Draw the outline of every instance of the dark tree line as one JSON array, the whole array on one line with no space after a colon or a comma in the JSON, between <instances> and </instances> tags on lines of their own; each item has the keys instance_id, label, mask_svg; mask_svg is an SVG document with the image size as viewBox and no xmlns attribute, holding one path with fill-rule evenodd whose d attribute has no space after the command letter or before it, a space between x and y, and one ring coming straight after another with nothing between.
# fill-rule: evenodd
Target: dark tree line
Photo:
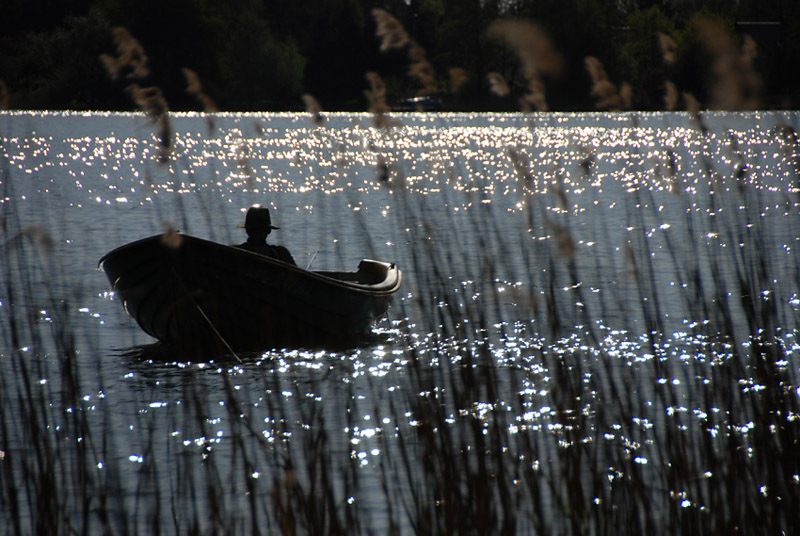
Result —
<instances>
[{"instance_id":1,"label":"dark tree line","mask_svg":"<svg viewBox=\"0 0 800 536\"><path fill-rule=\"evenodd\" d=\"M326 110L365 110L366 72L379 72L386 86L389 103L417 94L422 88L409 73L409 51L395 48L381 53L372 10L379 7L394 15L414 42L422 47L436 75L436 92L446 110L516 110L528 84L519 56L509 43L490 34L489 27L499 19L522 19L535 22L562 57L563 67L557 76L543 76L549 110L589 110L597 108L599 97L591 94L593 81L584 58L596 57L610 83L630 91L626 106L642 110L664 109L665 82L692 94L702 106L714 107L715 54L721 53L705 42L695 22L698 14L716 23L738 49L754 41L757 52L751 65L758 78L758 106L766 108L794 108L800 100L800 3L790 0L493 0L239 0L224 2L210 0L6 0L0 23L0 78L8 89L9 107L20 109L131 109L135 106L124 90L125 80L111 81L98 56L113 52L112 28L123 26L141 43L149 59L149 82L160 87L171 110L200 109L197 100L187 92L183 67L196 71L206 92L222 110L292 110L302 108L301 94L312 94ZM511 92L506 98L492 95L487 77L490 72L502 74ZM666 35L674 48L674 61L666 62L658 34ZM457 82L450 75L455 67L460 74Z\"/></svg>"}]
</instances>

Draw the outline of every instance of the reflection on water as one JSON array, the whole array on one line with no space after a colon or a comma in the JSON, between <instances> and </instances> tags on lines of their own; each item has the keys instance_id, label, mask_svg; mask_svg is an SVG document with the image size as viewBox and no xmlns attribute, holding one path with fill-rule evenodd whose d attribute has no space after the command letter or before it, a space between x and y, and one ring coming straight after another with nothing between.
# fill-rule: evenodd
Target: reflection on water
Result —
<instances>
[{"instance_id":1,"label":"reflection on water","mask_svg":"<svg viewBox=\"0 0 800 536\"><path fill-rule=\"evenodd\" d=\"M722 531L759 526L787 530L799 515L784 508L800 499L797 251L799 237L797 114L709 114L703 132L686 114L402 115L403 128L374 130L367 115L334 113L325 127L313 127L305 115L219 115L213 133L200 115L175 116L174 157L166 167L155 163L157 149L145 118L136 115L4 114L4 217L2 393L4 492L0 508L24 527L37 516L28 496L57 505L54 526L82 527L71 514L86 509L91 527L194 527L219 531L400 532L518 531L597 533L625 526L649 532ZM362 256L398 262L405 283L371 344L349 349L275 350L255 354L184 356L151 341L126 315L95 264L112 247L161 231L164 220L186 232L233 244L246 206L268 204L280 229L275 238L316 269L351 269ZM104 508L123 516L103 519Z\"/></svg>"}]
</instances>

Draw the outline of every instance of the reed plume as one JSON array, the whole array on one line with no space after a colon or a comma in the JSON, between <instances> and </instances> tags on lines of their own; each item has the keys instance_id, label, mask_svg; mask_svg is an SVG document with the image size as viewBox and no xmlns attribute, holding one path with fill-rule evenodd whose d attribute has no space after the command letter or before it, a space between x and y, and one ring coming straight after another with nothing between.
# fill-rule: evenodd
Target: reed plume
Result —
<instances>
[{"instance_id":1,"label":"reed plume","mask_svg":"<svg viewBox=\"0 0 800 536\"><path fill-rule=\"evenodd\" d=\"M400 22L388 12L382 9L377 8L372 10L372 14L377 24L376 35L381 38L381 43L380 50L383 52L393 49L399 49L404 47L410 43L410 38Z\"/></svg>"},{"instance_id":2,"label":"reed plume","mask_svg":"<svg viewBox=\"0 0 800 536\"><path fill-rule=\"evenodd\" d=\"M172 136L167 103L160 88L154 86L142 88L136 83L130 85L125 89L131 96L136 104L150 119L158 125L157 136L159 144L159 162L166 162L169 157Z\"/></svg>"},{"instance_id":3,"label":"reed plume","mask_svg":"<svg viewBox=\"0 0 800 536\"><path fill-rule=\"evenodd\" d=\"M673 65L677 57L677 46L674 40L666 34L658 32L658 40L664 62L669 65ZM664 82L664 100L665 108L669 111L675 111L678 107L679 95L677 87L670 79Z\"/></svg>"},{"instance_id":4,"label":"reed plume","mask_svg":"<svg viewBox=\"0 0 800 536\"><path fill-rule=\"evenodd\" d=\"M592 80L592 84L591 95L597 99L596 104L598 108L613 110L630 109L632 98L632 87L628 84L624 82L619 91L616 85L609 80L603 65L596 57L590 56L584 59L586 67Z\"/></svg>"},{"instance_id":5,"label":"reed plume","mask_svg":"<svg viewBox=\"0 0 800 536\"><path fill-rule=\"evenodd\" d=\"M545 87L543 82L539 77L535 78L529 79L528 84L528 92L520 98L520 102L522 110L527 112L533 109L541 111L548 111L549 109L545 94Z\"/></svg>"},{"instance_id":6,"label":"reed plume","mask_svg":"<svg viewBox=\"0 0 800 536\"><path fill-rule=\"evenodd\" d=\"M148 59L141 44L130 33L125 27L117 27L112 30L117 51L116 57L106 54L101 54L100 59L113 80L119 79L120 73L127 69L129 70L125 77L132 79L141 79L149 76Z\"/></svg>"},{"instance_id":7,"label":"reed plume","mask_svg":"<svg viewBox=\"0 0 800 536\"><path fill-rule=\"evenodd\" d=\"M534 193L534 183L533 176L530 169L531 166L529 158L523 153L516 149L509 147L507 153L517 176L521 181L523 185L523 190L527 193Z\"/></svg>"},{"instance_id":8,"label":"reed plume","mask_svg":"<svg viewBox=\"0 0 800 536\"><path fill-rule=\"evenodd\" d=\"M669 64L674 64L677 57L677 45L673 39L664 33L659 32L658 35L659 45L662 52L664 61Z\"/></svg>"},{"instance_id":9,"label":"reed plume","mask_svg":"<svg viewBox=\"0 0 800 536\"><path fill-rule=\"evenodd\" d=\"M388 110L385 100L386 94L386 88L379 74L374 72L367 72L366 77L370 85L370 89L365 91L365 95L366 95L370 104L370 112L375 113L383 113Z\"/></svg>"},{"instance_id":10,"label":"reed plume","mask_svg":"<svg viewBox=\"0 0 800 536\"><path fill-rule=\"evenodd\" d=\"M449 72L451 87L451 91L454 93L458 93L468 80L467 72L464 69L455 67L457 68L450 68Z\"/></svg>"},{"instance_id":11,"label":"reed plume","mask_svg":"<svg viewBox=\"0 0 800 536\"><path fill-rule=\"evenodd\" d=\"M409 58L411 62L409 69L408 74L418 80L422 87L418 94L425 95L436 94L438 90L435 71L432 65L427 59L425 49L414 41L409 48Z\"/></svg>"},{"instance_id":12,"label":"reed plume","mask_svg":"<svg viewBox=\"0 0 800 536\"><path fill-rule=\"evenodd\" d=\"M673 39L667 35L659 32L658 35L659 46L662 52L663 61L669 65L674 64L677 58L677 45ZM664 82L664 103L666 110L673 111L679 109L681 94L676 84L670 80ZM698 123L701 122L699 117L700 105L696 98L691 93L685 92L682 94L685 109L690 112Z\"/></svg>"},{"instance_id":13,"label":"reed plume","mask_svg":"<svg viewBox=\"0 0 800 536\"><path fill-rule=\"evenodd\" d=\"M174 224L166 220L165 220L160 223L163 231L161 242L172 249L177 249L182 244L182 237Z\"/></svg>"},{"instance_id":14,"label":"reed plume","mask_svg":"<svg viewBox=\"0 0 800 536\"><path fill-rule=\"evenodd\" d=\"M306 112L310 114L313 123L317 126L321 126L325 121L324 117L321 114L321 107L318 101L311 94L305 94L301 96L305 106Z\"/></svg>"},{"instance_id":15,"label":"reed plume","mask_svg":"<svg viewBox=\"0 0 800 536\"><path fill-rule=\"evenodd\" d=\"M364 92L369 102L369 110L373 115L373 121L376 127L381 128L388 128L394 125L386 114L389 110L386 100L386 89L381 77L376 72L367 72L366 77L371 87Z\"/></svg>"},{"instance_id":16,"label":"reed plume","mask_svg":"<svg viewBox=\"0 0 800 536\"><path fill-rule=\"evenodd\" d=\"M116 80L124 70L129 70L126 77L132 79L141 79L149 76L148 58L139 42L123 27L116 27L112 31L117 49L117 58L107 54L101 54L100 59L112 79ZM125 89L131 96L135 103L150 119L158 125L157 136L159 148L159 162L163 163L168 160L171 147L172 136L167 103L159 87L142 87L135 82L128 85Z\"/></svg>"},{"instance_id":17,"label":"reed plume","mask_svg":"<svg viewBox=\"0 0 800 536\"><path fill-rule=\"evenodd\" d=\"M745 34L743 38L743 43L741 49L741 55L742 59L746 65L750 68L752 68L752 63L758 55L757 45L753 39L750 35Z\"/></svg>"},{"instance_id":18,"label":"reed plume","mask_svg":"<svg viewBox=\"0 0 800 536\"><path fill-rule=\"evenodd\" d=\"M487 76L490 92L495 95L499 97L505 97L510 94L510 90L505 80L501 74L494 72L490 72Z\"/></svg>"},{"instance_id":19,"label":"reed plume","mask_svg":"<svg viewBox=\"0 0 800 536\"><path fill-rule=\"evenodd\" d=\"M380 49L383 53L393 49L401 49L408 46L408 56L410 63L408 74L417 80L423 86L418 95L429 95L438 93L439 89L437 84L435 71L432 65L428 60L424 48L410 38L400 22L385 10L376 8L372 10L377 26L376 35L382 39Z\"/></svg>"},{"instance_id":20,"label":"reed plume","mask_svg":"<svg viewBox=\"0 0 800 536\"><path fill-rule=\"evenodd\" d=\"M524 110L529 110L531 105L542 112L548 110L545 94L545 87L540 75L559 76L563 70L563 60L560 54L556 51L543 31L535 24L525 21L502 20L492 24L488 31L489 36L502 40L514 50L522 65L523 73L528 85L528 92L521 99L520 103Z\"/></svg>"},{"instance_id":21,"label":"reed plume","mask_svg":"<svg viewBox=\"0 0 800 536\"><path fill-rule=\"evenodd\" d=\"M502 20L494 23L489 27L488 33L492 37L504 40L517 54L522 63L526 76L541 73L554 76L560 75L563 71L563 58L552 45L544 32L535 24L525 21Z\"/></svg>"},{"instance_id":22,"label":"reed plume","mask_svg":"<svg viewBox=\"0 0 800 536\"><path fill-rule=\"evenodd\" d=\"M622 82L620 85L619 95L621 100L623 109L631 109L633 101L633 87L627 82Z\"/></svg>"},{"instance_id":23,"label":"reed plume","mask_svg":"<svg viewBox=\"0 0 800 536\"><path fill-rule=\"evenodd\" d=\"M665 89L664 98L665 108L669 111L675 111L678 107L679 95L677 87L672 81L668 80L665 83Z\"/></svg>"},{"instance_id":24,"label":"reed plume","mask_svg":"<svg viewBox=\"0 0 800 536\"><path fill-rule=\"evenodd\" d=\"M701 107L699 100L690 92L683 92L683 97L686 110L691 114L692 122L701 132L706 133L708 132L708 128L703 117L700 113Z\"/></svg>"},{"instance_id":25,"label":"reed plume","mask_svg":"<svg viewBox=\"0 0 800 536\"><path fill-rule=\"evenodd\" d=\"M686 110L693 114L698 114L700 111L700 104L697 98L690 92L683 92L683 97Z\"/></svg>"},{"instance_id":26,"label":"reed plume","mask_svg":"<svg viewBox=\"0 0 800 536\"><path fill-rule=\"evenodd\" d=\"M693 25L697 32L701 42L713 57L712 69L715 76L715 82L712 92L712 104L714 108L726 110L740 110L757 109L760 104L761 81L754 69L752 62L756 55L755 43L749 36L745 38L743 46L740 50L730 35L717 21L698 15L693 21Z\"/></svg>"},{"instance_id":27,"label":"reed plume","mask_svg":"<svg viewBox=\"0 0 800 536\"><path fill-rule=\"evenodd\" d=\"M199 102L203 105L204 112L209 113L217 113L219 110L215 103L203 90L202 85L198 76L194 71L188 68L183 68L183 73L187 81L187 85L186 89L188 93L196 97Z\"/></svg>"},{"instance_id":28,"label":"reed plume","mask_svg":"<svg viewBox=\"0 0 800 536\"><path fill-rule=\"evenodd\" d=\"M235 161L237 167L245 177L248 188L252 188L254 181L254 174L250 165L249 161L251 154L251 147L245 139L240 137L235 147L234 151L236 156Z\"/></svg>"}]
</instances>

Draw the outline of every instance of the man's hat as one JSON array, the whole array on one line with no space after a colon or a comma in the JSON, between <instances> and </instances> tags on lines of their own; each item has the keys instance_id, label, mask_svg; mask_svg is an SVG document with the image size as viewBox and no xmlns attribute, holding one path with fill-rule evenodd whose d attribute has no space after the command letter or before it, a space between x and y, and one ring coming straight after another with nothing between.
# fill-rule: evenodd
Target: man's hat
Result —
<instances>
[{"instance_id":1,"label":"man's hat","mask_svg":"<svg viewBox=\"0 0 800 536\"><path fill-rule=\"evenodd\" d=\"M245 222L244 224L239 224L237 227L255 231L263 230L280 229L278 227L271 225L271 218L268 208L260 207L252 207L247 210Z\"/></svg>"}]
</instances>

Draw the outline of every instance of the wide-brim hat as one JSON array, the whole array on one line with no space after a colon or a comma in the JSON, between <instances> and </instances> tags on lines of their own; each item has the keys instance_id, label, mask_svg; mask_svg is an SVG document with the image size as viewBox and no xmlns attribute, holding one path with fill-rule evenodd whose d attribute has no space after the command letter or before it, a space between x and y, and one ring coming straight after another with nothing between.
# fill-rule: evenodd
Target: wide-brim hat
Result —
<instances>
[{"instance_id":1,"label":"wide-brim hat","mask_svg":"<svg viewBox=\"0 0 800 536\"><path fill-rule=\"evenodd\" d=\"M260 207L251 207L246 214L245 223L237 225L237 227L252 230L265 230L280 229L280 228L271 224L271 218L268 208Z\"/></svg>"}]
</instances>

